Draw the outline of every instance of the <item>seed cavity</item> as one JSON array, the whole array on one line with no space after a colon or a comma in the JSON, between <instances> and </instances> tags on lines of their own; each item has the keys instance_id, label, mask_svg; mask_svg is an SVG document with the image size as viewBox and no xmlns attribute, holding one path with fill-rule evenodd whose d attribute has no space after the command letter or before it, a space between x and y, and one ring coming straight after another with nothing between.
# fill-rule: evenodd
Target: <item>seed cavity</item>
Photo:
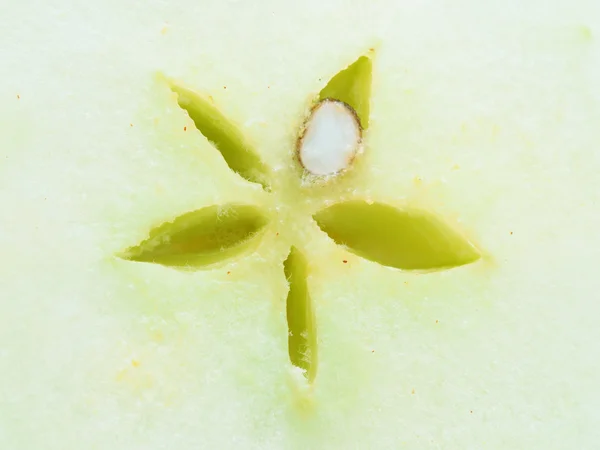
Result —
<instances>
[{"instance_id":1,"label":"seed cavity","mask_svg":"<svg viewBox=\"0 0 600 450\"><path fill-rule=\"evenodd\" d=\"M298 145L299 159L302 165L309 173L319 176L333 175L349 167L360 149L361 141L361 129L358 117L353 109L345 103L337 100L326 99L317 104L308 119Z\"/></svg>"},{"instance_id":2,"label":"seed cavity","mask_svg":"<svg viewBox=\"0 0 600 450\"><path fill-rule=\"evenodd\" d=\"M372 75L372 62L370 56L365 55L360 57L350 65L333 76L319 94L316 103L304 125L297 143L298 159L307 173L319 177L330 177L350 168L356 156L361 150L362 132L368 128L369 122Z\"/></svg>"},{"instance_id":3,"label":"seed cavity","mask_svg":"<svg viewBox=\"0 0 600 450\"><path fill-rule=\"evenodd\" d=\"M123 259L140 262L154 263L184 269L197 269L207 267L234 257L238 257L254 249L259 243L259 236L268 222L268 218L259 208L249 205L229 204L220 206L211 206L181 215L170 222L164 223L151 230L148 238L137 245L129 248L119 255Z\"/></svg>"},{"instance_id":4,"label":"seed cavity","mask_svg":"<svg viewBox=\"0 0 600 450\"><path fill-rule=\"evenodd\" d=\"M292 247L288 256L284 263L284 272L289 284L289 290L286 303L286 307L288 327L288 352L291 363L302 370L307 380L311 382L315 379L317 371L317 346L315 313L313 307L307 284L308 265L304 256L297 248Z\"/></svg>"},{"instance_id":5,"label":"seed cavity","mask_svg":"<svg viewBox=\"0 0 600 450\"><path fill-rule=\"evenodd\" d=\"M313 216L319 227L337 243L357 255L385 266L406 270L421 270L425 271L447 269L471 263L479 259L481 255L475 246L464 237L435 215L422 210L412 209L399 209L387 204L356 200L336 204L320 211Z\"/></svg>"},{"instance_id":6,"label":"seed cavity","mask_svg":"<svg viewBox=\"0 0 600 450\"><path fill-rule=\"evenodd\" d=\"M372 81L372 61L370 57L365 55L360 57L346 68L335 74L319 94L319 100L332 99L343 102L351 107L356 113L359 119L362 129L366 130L369 125L370 105Z\"/></svg>"},{"instance_id":7,"label":"seed cavity","mask_svg":"<svg viewBox=\"0 0 600 450\"><path fill-rule=\"evenodd\" d=\"M175 83L171 83L170 88L177 96L178 105L187 112L197 128L214 146L222 155L229 168L250 182L260 183L268 191L270 184L270 169L261 159L256 150L245 137L238 127L227 118L220 111L209 99L194 91Z\"/></svg>"}]
</instances>

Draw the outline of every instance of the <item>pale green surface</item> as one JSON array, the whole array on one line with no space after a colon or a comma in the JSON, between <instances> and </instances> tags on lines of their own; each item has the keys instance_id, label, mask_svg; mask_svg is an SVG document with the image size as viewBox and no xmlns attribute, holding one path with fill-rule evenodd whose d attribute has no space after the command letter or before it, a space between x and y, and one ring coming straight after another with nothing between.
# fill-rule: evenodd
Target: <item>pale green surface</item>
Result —
<instances>
[{"instance_id":1,"label":"pale green surface","mask_svg":"<svg viewBox=\"0 0 600 450\"><path fill-rule=\"evenodd\" d=\"M249 205L233 205L215 205L184 214L151 230L148 238L136 246L129 248L118 256L126 259L139 262L147 262L183 268L199 268L222 262L234 257L240 257L257 247L260 233L268 223L268 219L259 208Z\"/></svg>"},{"instance_id":2,"label":"pale green surface","mask_svg":"<svg viewBox=\"0 0 600 450\"><path fill-rule=\"evenodd\" d=\"M408 270L430 270L456 267L475 262L480 256L477 250L463 237L434 215L424 211L407 209L403 210L392 206L379 203L368 203L364 201L352 201L339 203L318 212L314 217L319 227L329 235L335 242L360 256L387 266Z\"/></svg>"},{"instance_id":3,"label":"pale green surface","mask_svg":"<svg viewBox=\"0 0 600 450\"><path fill-rule=\"evenodd\" d=\"M598 291L599 197L600 50L598 1L440 1L331 3L320 1L208 2L34 2L26 0L0 6L0 124L0 249L0 448L14 450L301 449L596 449L598 441L599 363ZM309 107L326 82L374 45L370 125L359 170L306 198L292 193L283 207L281 190L271 200L261 188L234 174L180 108L168 86L154 78L160 72L210 96L275 171L291 171L295 138ZM329 203L358 198L433 211L475 243L484 255L479 262L447 271L424 274L392 270L339 249L309 218ZM117 259L114 254L146 238L152 225L207 206L231 203L265 205L274 217L255 252L217 269L190 273ZM318 323L319 371L311 390L289 363L283 263L295 243L310 263L308 283Z\"/></svg>"},{"instance_id":4,"label":"pale green surface","mask_svg":"<svg viewBox=\"0 0 600 450\"><path fill-rule=\"evenodd\" d=\"M308 381L312 382L317 374L318 358L316 319L307 283L308 269L306 259L297 248L292 247L289 255L284 262L284 273L289 284L289 290L286 301L286 315L288 326L288 351L292 364L302 369Z\"/></svg>"}]
</instances>

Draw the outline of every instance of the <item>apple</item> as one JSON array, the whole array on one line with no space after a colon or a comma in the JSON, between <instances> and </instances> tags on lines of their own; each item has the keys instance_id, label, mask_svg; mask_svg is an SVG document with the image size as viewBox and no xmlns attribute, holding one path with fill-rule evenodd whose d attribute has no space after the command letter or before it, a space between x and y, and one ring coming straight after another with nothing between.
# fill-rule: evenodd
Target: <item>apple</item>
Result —
<instances>
[{"instance_id":1,"label":"apple","mask_svg":"<svg viewBox=\"0 0 600 450\"><path fill-rule=\"evenodd\" d=\"M18 2L4 6L0 78L0 185L2 266L0 272L0 449L377 448L593 448L598 441L596 404L600 403L596 271L600 234L596 121L600 118L598 7L592 2L374 2L361 4L316 2L172 2L81 4L60 0L50 3Z\"/></svg>"}]
</instances>

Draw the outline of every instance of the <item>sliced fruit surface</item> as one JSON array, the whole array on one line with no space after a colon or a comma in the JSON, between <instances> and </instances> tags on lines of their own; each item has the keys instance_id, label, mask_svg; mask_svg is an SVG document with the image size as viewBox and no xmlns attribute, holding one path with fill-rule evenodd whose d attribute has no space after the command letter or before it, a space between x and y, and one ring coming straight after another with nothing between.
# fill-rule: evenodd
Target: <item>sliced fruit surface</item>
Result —
<instances>
[{"instance_id":1,"label":"sliced fruit surface","mask_svg":"<svg viewBox=\"0 0 600 450\"><path fill-rule=\"evenodd\" d=\"M0 449L136 449L241 448L245 449L416 448L594 448L596 443L600 330L597 325L598 201L600 93L599 21L595 2L477 2L354 2L351 6L310 0L299 2L235 2L200 1L82 4L61 0L45 3L15 2L2 8L0 47L0 249ZM297 137L315 102L328 98L350 105L361 120L363 149L354 169L331 183L315 186L297 172ZM172 80L200 96L197 115L173 90ZM246 205L237 215L202 214L225 205ZM178 270L191 255L211 255L192 270ZM405 211L421 211L418 222L408 220Z\"/></svg>"}]
</instances>

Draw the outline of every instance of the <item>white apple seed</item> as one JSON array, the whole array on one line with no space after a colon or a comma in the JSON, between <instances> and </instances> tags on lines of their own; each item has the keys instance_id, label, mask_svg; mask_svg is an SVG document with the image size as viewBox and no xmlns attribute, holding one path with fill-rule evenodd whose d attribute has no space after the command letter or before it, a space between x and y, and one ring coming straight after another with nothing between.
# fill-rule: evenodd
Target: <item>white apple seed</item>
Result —
<instances>
[{"instance_id":1,"label":"white apple seed","mask_svg":"<svg viewBox=\"0 0 600 450\"><path fill-rule=\"evenodd\" d=\"M350 166L360 147L361 141L361 127L355 111L347 104L338 100L324 99L314 108L305 124L303 133L299 140L298 147L299 160L305 170L314 175L321 176L332 175L346 169Z\"/></svg>"}]
</instances>

